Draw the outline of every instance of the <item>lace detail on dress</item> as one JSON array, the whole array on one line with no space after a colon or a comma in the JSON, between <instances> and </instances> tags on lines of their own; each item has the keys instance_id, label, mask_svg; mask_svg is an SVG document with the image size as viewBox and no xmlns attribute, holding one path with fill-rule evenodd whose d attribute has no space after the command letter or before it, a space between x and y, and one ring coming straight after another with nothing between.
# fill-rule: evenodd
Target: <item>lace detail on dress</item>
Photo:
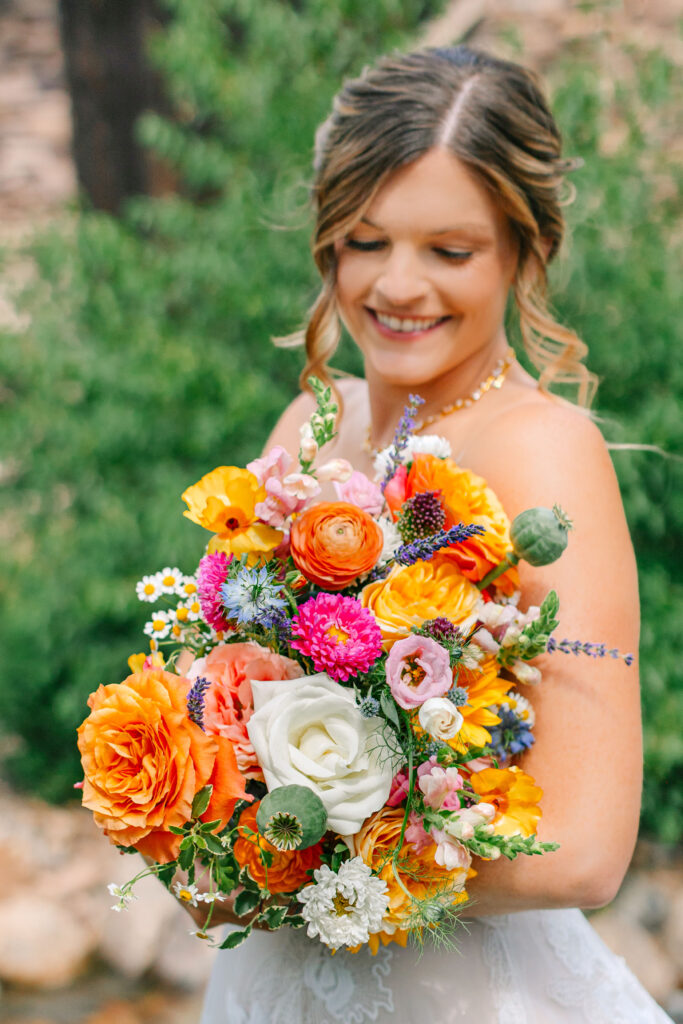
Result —
<instances>
[{"instance_id":1,"label":"lace detail on dress","mask_svg":"<svg viewBox=\"0 0 683 1024\"><path fill-rule=\"evenodd\" d=\"M296 932L278 936L278 942L261 945L261 954L247 960L243 958L240 981L224 990L223 1016L214 1018L224 1024L353 1024L367 1024L377 1020L381 1009L394 1013L393 991L383 982L391 970L393 950L383 947L375 958L365 949L355 955L341 950L334 955L321 943L308 939L304 933Z\"/></svg>"},{"instance_id":2,"label":"lace detail on dress","mask_svg":"<svg viewBox=\"0 0 683 1024\"><path fill-rule=\"evenodd\" d=\"M483 958L489 970L491 995L497 1016L495 1024L528 1024L528 1018L524 1006L522 996L516 983L511 953L506 940L506 934L509 929L509 916L503 916L495 918L481 918L481 923L486 926L483 941Z\"/></svg>"},{"instance_id":3,"label":"lace detail on dress","mask_svg":"<svg viewBox=\"0 0 683 1024\"><path fill-rule=\"evenodd\" d=\"M584 1019L592 1024L655 1024L669 1019L642 988L626 965L623 959L614 955L604 944L579 912L559 912L545 911L540 916L542 929L549 948L565 970L549 971L547 976L546 991L551 1000L561 1007L580 1010Z\"/></svg>"}]
</instances>

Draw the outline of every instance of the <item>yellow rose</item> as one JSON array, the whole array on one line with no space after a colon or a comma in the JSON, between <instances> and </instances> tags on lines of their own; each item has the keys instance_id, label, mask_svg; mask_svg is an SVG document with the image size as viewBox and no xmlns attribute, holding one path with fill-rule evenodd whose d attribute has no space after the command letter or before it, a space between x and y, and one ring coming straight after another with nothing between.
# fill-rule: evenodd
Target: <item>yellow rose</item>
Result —
<instances>
[{"instance_id":1,"label":"yellow rose","mask_svg":"<svg viewBox=\"0 0 683 1024\"><path fill-rule=\"evenodd\" d=\"M447 556L437 555L429 561L420 561L410 566L401 567L396 566L384 580L368 584L360 594L361 604L373 612L382 633L385 650L389 650L395 641L410 634L412 625L419 626L425 621L444 616L457 625L468 619L480 596L476 586L466 579L454 563Z\"/></svg>"},{"instance_id":2,"label":"yellow rose","mask_svg":"<svg viewBox=\"0 0 683 1024\"><path fill-rule=\"evenodd\" d=\"M265 499L266 491L253 473L243 468L222 466L207 474L182 494L182 498L189 507L183 514L194 522L215 534L209 544L209 552L221 551L239 557L243 554L248 554L251 561L269 557L283 538L282 532L258 521L255 509L256 505Z\"/></svg>"}]
</instances>

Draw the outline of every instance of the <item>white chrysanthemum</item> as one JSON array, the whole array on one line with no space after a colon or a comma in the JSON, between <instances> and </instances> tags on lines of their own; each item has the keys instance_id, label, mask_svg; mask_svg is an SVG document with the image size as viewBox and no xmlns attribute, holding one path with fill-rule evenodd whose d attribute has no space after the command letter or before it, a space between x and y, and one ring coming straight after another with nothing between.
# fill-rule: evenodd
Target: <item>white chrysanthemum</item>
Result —
<instances>
[{"instance_id":1,"label":"white chrysanthemum","mask_svg":"<svg viewBox=\"0 0 683 1024\"><path fill-rule=\"evenodd\" d=\"M197 581L195 576L189 576L183 575L180 579L176 592L181 597L192 599L194 598L198 591Z\"/></svg>"},{"instance_id":2,"label":"white chrysanthemum","mask_svg":"<svg viewBox=\"0 0 683 1024\"><path fill-rule=\"evenodd\" d=\"M299 900L303 904L302 915L308 923L307 933L310 938L319 936L321 941L334 950L342 946L352 947L367 942L371 933L381 930L383 917L388 907L387 883L372 874L371 870L360 857L355 857L341 865L337 874L325 864L314 871L315 884L307 886L299 893Z\"/></svg>"},{"instance_id":3,"label":"white chrysanthemum","mask_svg":"<svg viewBox=\"0 0 683 1024\"><path fill-rule=\"evenodd\" d=\"M506 702L517 717L524 721L528 728L533 728L535 721L535 713L532 705L528 699L513 689L507 695Z\"/></svg>"},{"instance_id":4,"label":"white chrysanthemum","mask_svg":"<svg viewBox=\"0 0 683 1024\"><path fill-rule=\"evenodd\" d=\"M158 574L162 593L167 594L174 594L182 579L182 575L178 568L166 567Z\"/></svg>"},{"instance_id":5,"label":"white chrysanthemum","mask_svg":"<svg viewBox=\"0 0 683 1024\"><path fill-rule=\"evenodd\" d=\"M158 600L163 593L160 580L160 574L156 573L151 575L145 575L136 585L136 594L139 600L152 603Z\"/></svg>"},{"instance_id":6,"label":"white chrysanthemum","mask_svg":"<svg viewBox=\"0 0 683 1024\"><path fill-rule=\"evenodd\" d=\"M400 455L400 464L407 465L417 453L430 454L442 459L449 458L452 453L451 445L444 437L437 435L411 435ZM394 448L392 444L376 453L372 464L375 471L375 479L380 482L385 479L393 463Z\"/></svg>"},{"instance_id":7,"label":"white chrysanthemum","mask_svg":"<svg viewBox=\"0 0 683 1024\"><path fill-rule=\"evenodd\" d=\"M153 614L151 619L145 624L144 633L149 636L156 639L164 639L169 633L171 629L171 618L168 612L161 610L157 610Z\"/></svg>"}]
</instances>

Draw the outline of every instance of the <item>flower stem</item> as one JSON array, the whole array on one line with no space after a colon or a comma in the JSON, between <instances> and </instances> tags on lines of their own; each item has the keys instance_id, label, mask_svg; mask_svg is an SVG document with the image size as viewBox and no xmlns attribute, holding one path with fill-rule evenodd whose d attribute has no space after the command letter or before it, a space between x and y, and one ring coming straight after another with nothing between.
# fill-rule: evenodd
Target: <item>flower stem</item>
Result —
<instances>
[{"instance_id":1,"label":"flower stem","mask_svg":"<svg viewBox=\"0 0 683 1024\"><path fill-rule=\"evenodd\" d=\"M518 564L520 558L511 550L500 563L492 569L476 584L479 590L483 590L487 587L508 569Z\"/></svg>"}]
</instances>

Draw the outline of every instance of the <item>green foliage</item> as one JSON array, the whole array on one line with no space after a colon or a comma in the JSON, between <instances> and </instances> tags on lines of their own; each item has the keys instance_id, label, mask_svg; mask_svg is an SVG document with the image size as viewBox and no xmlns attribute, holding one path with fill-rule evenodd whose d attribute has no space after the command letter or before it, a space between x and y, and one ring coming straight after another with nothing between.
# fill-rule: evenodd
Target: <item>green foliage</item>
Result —
<instances>
[{"instance_id":1,"label":"green foliage","mask_svg":"<svg viewBox=\"0 0 683 1024\"><path fill-rule=\"evenodd\" d=\"M151 42L180 114L174 123L149 114L139 124L140 137L180 172L181 196L131 201L122 220L86 211L71 225L42 234L32 247L37 275L21 300L32 326L0 344L2 467L0 518L3 534L0 606L5 638L0 705L1 729L18 743L5 765L15 782L52 799L63 799L81 774L72 738L91 689L123 678L127 654L146 645L140 633L150 607L136 604L132 586L141 575L171 562L189 572L201 557L207 534L182 518L181 491L217 464L242 464L258 454L278 415L296 391L301 356L272 346L269 338L295 329L317 286L307 241L306 188L313 135L342 79L380 52L409 44L420 22L443 7L442 0L263 1L257 8L246 0L169 0L171 24ZM590 51L583 49L554 70L554 105L571 153L582 155L586 164L575 176L579 197L569 213L577 243L556 274L558 315L587 338L591 365L603 378L598 405L609 438L657 445L680 452L683 429L676 405L683 389L674 232L681 175L648 125L647 111L673 102L674 71L662 56L638 58L638 75L616 86L612 97L599 85ZM675 499L681 464L649 453L619 451L614 456L642 569L646 774L644 824L651 833L674 840L683 823L682 795L666 782L682 763L679 629L683 597L675 566L683 511ZM626 126L623 144L604 151L605 132L616 118ZM351 347L337 361L346 369L359 367Z\"/></svg>"}]
</instances>

